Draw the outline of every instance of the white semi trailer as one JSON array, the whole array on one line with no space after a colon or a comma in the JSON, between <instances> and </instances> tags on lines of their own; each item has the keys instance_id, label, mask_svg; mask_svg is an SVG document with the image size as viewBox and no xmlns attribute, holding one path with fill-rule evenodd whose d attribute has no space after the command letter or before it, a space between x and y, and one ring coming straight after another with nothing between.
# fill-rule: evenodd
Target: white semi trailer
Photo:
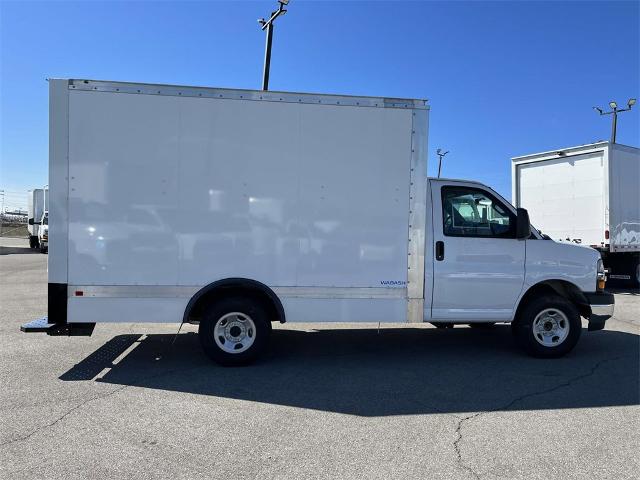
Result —
<instances>
[{"instance_id":1,"label":"white semi trailer","mask_svg":"<svg viewBox=\"0 0 640 480\"><path fill-rule=\"evenodd\" d=\"M199 324L199 338L206 353L216 361L229 366L250 362L266 349L273 322L395 322L482 325L497 322L512 323L516 339L530 354L546 357L561 356L573 348L582 332L580 317L588 318L590 330L599 330L613 313L613 296L604 292L604 271L598 253L590 248L547 241L530 229L526 209L516 209L490 187L467 180L426 179L428 106L424 100L221 89L84 80L50 80L49 316L21 326L23 331L61 335L87 335L101 322L189 322Z\"/></svg>"},{"instance_id":2,"label":"white semi trailer","mask_svg":"<svg viewBox=\"0 0 640 480\"><path fill-rule=\"evenodd\" d=\"M605 142L584 145L512 158L512 198L516 206L527 208L533 224L544 233L556 240L588 245L600 251L610 278L621 284L633 287L640 286L640 152L639 148Z\"/></svg>"},{"instance_id":3,"label":"white semi trailer","mask_svg":"<svg viewBox=\"0 0 640 480\"><path fill-rule=\"evenodd\" d=\"M33 189L28 192L28 227L30 248L40 248L39 237L39 232L43 214L48 207L49 197L49 193L48 189Z\"/></svg>"}]
</instances>

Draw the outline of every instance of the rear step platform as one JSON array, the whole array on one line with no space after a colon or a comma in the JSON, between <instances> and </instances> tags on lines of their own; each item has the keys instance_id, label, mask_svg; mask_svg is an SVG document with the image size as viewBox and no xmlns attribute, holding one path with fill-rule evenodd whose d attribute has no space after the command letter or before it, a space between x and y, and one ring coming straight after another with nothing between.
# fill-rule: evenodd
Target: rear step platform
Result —
<instances>
[{"instance_id":1,"label":"rear step platform","mask_svg":"<svg viewBox=\"0 0 640 480\"><path fill-rule=\"evenodd\" d=\"M26 333L45 333L52 336L91 336L95 326L95 323L67 323L63 324L51 323L48 322L48 317L44 317L21 325L20 330Z\"/></svg>"},{"instance_id":2,"label":"rear step platform","mask_svg":"<svg viewBox=\"0 0 640 480\"><path fill-rule=\"evenodd\" d=\"M48 317L44 317L24 324L20 327L20 331L28 333L47 332L51 330L52 328L57 326L56 324L52 324L48 323Z\"/></svg>"}]
</instances>

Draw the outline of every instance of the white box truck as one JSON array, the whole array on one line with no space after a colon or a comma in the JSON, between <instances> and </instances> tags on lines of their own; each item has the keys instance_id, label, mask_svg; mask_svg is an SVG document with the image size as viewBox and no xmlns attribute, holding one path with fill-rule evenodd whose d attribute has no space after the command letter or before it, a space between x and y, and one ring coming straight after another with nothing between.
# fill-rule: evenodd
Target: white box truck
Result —
<instances>
[{"instance_id":1,"label":"white box truck","mask_svg":"<svg viewBox=\"0 0 640 480\"><path fill-rule=\"evenodd\" d=\"M45 210L48 208L49 196L48 189L33 189L28 192L28 228L30 248L40 248L39 235L40 228Z\"/></svg>"},{"instance_id":2,"label":"white box truck","mask_svg":"<svg viewBox=\"0 0 640 480\"><path fill-rule=\"evenodd\" d=\"M512 158L512 197L516 206L526 208L534 226L553 239L587 245L600 251L605 267L609 269L609 277L626 286L637 287L640 283L640 152L638 148L606 142L590 144Z\"/></svg>"},{"instance_id":3,"label":"white box truck","mask_svg":"<svg viewBox=\"0 0 640 480\"><path fill-rule=\"evenodd\" d=\"M61 335L87 335L101 322L197 322L202 348L214 360L227 366L252 362L267 346L272 322L394 322L484 325L495 322L512 323L516 339L530 354L546 357L560 356L572 349L581 333L581 317L588 319L590 331L601 329L613 312L613 296L602 291L604 286L602 262L594 249L544 240L530 228L526 210L517 209L489 187L473 181L426 178L428 105L422 100L221 89L84 80L50 80L50 137L49 294L48 317L22 325L22 331Z\"/></svg>"}]
</instances>

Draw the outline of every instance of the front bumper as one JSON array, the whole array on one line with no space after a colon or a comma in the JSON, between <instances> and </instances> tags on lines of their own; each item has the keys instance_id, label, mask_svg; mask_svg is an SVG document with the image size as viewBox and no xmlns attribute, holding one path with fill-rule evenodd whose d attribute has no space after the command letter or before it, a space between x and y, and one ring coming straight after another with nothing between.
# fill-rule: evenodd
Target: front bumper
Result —
<instances>
[{"instance_id":1,"label":"front bumper","mask_svg":"<svg viewBox=\"0 0 640 480\"><path fill-rule=\"evenodd\" d=\"M592 293L584 293L591 311L591 315L589 317L589 323L588 330L591 331L604 329L605 321L613 316L614 312L615 299L613 294L604 292L596 292Z\"/></svg>"}]
</instances>

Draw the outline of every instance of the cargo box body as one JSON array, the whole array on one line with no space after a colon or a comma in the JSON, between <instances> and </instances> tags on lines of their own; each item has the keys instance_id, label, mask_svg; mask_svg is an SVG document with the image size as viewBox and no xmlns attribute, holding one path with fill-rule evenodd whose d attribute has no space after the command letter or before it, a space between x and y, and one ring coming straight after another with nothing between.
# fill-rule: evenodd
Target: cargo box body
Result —
<instances>
[{"instance_id":1,"label":"cargo box body","mask_svg":"<svg viewBox=\"0 0 640 480\"><path fill-rule=\"evenodd\" d=\"M606 142L512 158L512 197L516 206L528 209L532 224L554 239L589 245L612 252L640 252L640 154L637 148Z\"/></svg>"},{"instance_id":2,"label":"cargo box body","mask_svg":"<svg viewBox=\"0 0 640 480\"><path fill-rule=\"evenodd\" d=\"M224 278L244 278L263 283L279 295L292 321L407 321L414 310L414 321L422 321L424 254L410 255L412 247L424 251L427 108L424 101L184 87L75 80L51 80L51 124L50 181L51 189L49 281L68 289L68 322L105 321L176 321L181 318L190 298L203 287Z\"/></svg>"}]
</instances>

